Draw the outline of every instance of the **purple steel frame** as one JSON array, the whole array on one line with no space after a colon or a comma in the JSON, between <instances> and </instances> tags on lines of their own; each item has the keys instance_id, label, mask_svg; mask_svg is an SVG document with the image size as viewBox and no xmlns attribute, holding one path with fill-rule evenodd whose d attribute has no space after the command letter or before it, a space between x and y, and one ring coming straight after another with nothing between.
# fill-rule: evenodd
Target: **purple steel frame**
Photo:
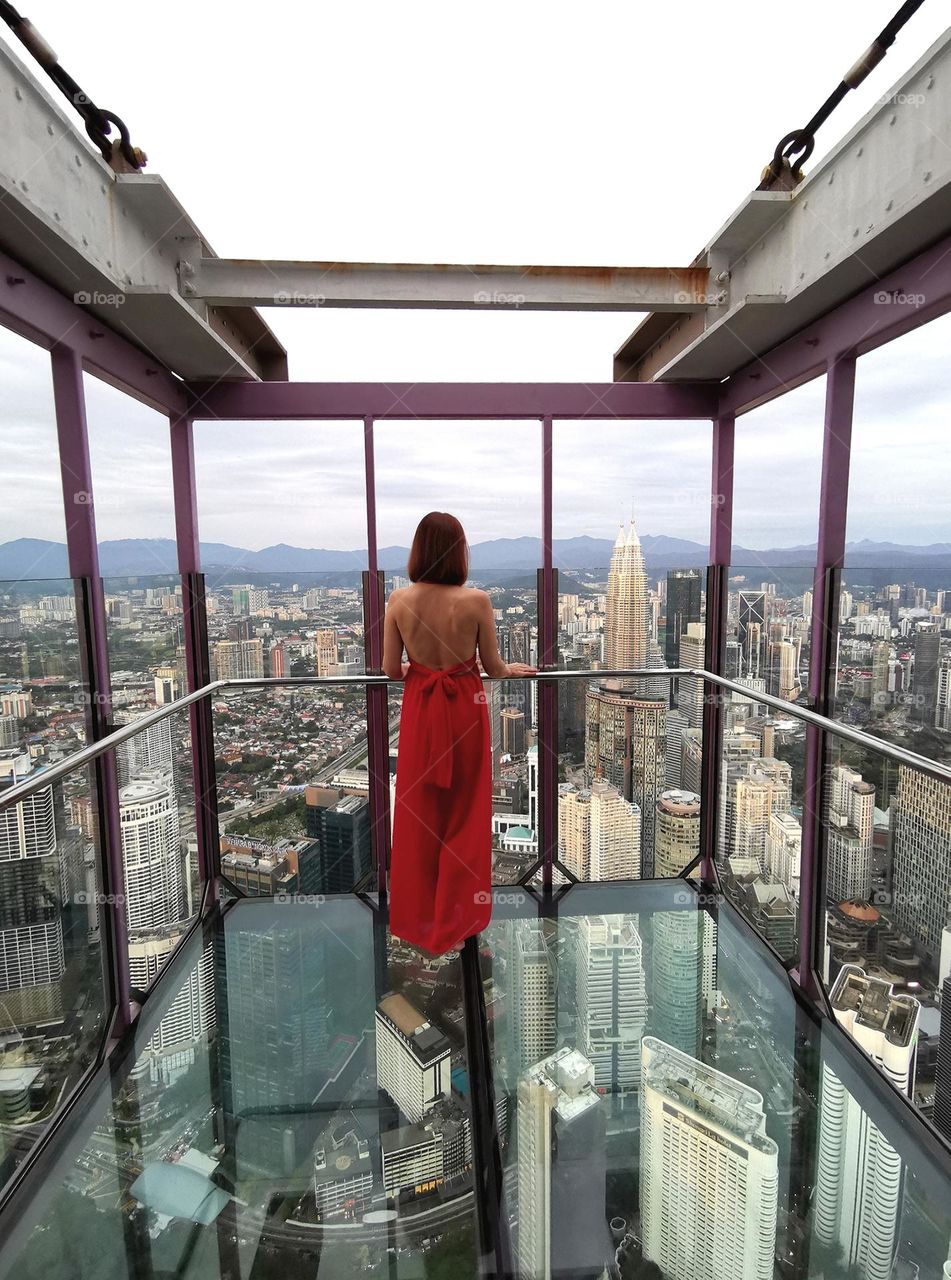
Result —
<instances>
[{"instance_id":1,"label":"purple steel frame","mask_svg":"<svg viewBox=\"0 0 951 1280\"><path fill-rule=\"evenodd\" d=\"M710 566L724 580L731 548L733 417L829 371L814 609L811 691L817 697L830 686L835 649L828 627L832 603L825 599L828 571L842 566L855 357L951 309L951 237L868 288L807 329L720 384L487 384L197 383L183 386L171 373L5 255L0 254L0 324L51 350L71 574L90 581L88 683L104 696L96 711L104 727L108 720L108 647L97 552L82 374L85 369L169 415L179 563L184 577L200 582L192 423L196 419L358 419L364 421L368 527L367 666L377 669L381 657L382 591L377 563L373 435L374 419L533 418L542 421L543 555L539 609L540 667L554 662L557 598L551 548L551 440L554 419L714 419ZM816 923L821 907L816 865L822 744L815 735L808 752L811 835L804 840L798 982L814 994ZM385 816L388 797L385 689L367 691L371 788L377 823ZM129 1017L129 980L124 921L115 910L107 917L115 946L118 1026ZM105 784L108 882L123 883L114 767ZM540 726L553 744L557 707L555 683L542 680L539 691ZM551 887L554 799L550 778L543 810L545 885ZM188 629L189 680L207 669L207 655L196 652L200 629ZM706 823L702 869L713 872L715 823ZM723 661L720 628L715 643L708 641L707 658L715 672ZM704 778L715 787L717 760L704 760ZM77 479L89 503L74 503ZM385 867L378 865L378 888L385 886ZM901 300L924 296L917 306Z\"/></svg>"}]
</instances>

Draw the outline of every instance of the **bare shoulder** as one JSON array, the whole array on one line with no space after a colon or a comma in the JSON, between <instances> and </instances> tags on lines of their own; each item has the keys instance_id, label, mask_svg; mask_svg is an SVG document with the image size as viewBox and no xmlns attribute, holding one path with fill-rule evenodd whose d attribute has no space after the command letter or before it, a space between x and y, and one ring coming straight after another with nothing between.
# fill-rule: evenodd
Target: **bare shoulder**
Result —
<instances>
[{"instance_id":1,"label":"bare shoulder","mask_svg":"<svg viewBox=\"0 0 951 1280\"><path fill-rule=\"evenodd\" d=\"M402 587L392 589L387 600L387 606L394 606L404 599L407 588Z\"/></svg>"},{"instance_id":2,"label":"bare shoulder","mask_svg":"<svg viewBox=\"0 0 951 1280\"><path fill-rule=\"evenodd\" d=\"M467 602L472 610L477 613L484 611L487 607L491 608L491 598L486 591L473 587L467 587L462 589L467 593Z\"/></svg>"}]
</instances>

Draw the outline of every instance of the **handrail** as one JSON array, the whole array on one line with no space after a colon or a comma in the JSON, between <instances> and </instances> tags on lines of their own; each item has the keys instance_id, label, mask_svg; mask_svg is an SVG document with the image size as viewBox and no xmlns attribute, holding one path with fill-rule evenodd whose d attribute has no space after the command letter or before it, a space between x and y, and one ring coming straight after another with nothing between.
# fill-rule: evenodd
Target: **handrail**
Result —
<instances>
[{"instance_id":1,"label":"handrail","mask_svg":"<svg viewBox=\"0 0 951 1280\"><path fill-rule=\"evenodd\" d=\"M654 679L695 678L738 694L870 750L941 781L951 785L951 767L890 743L804 707L752 688L738 681L698 668L613 668L609 669L540 669L531 675L508 677L491 677L483 672L480 677L485 681L586 679L590 681L609 678ZM394 685L401 684L402 680L374 674L357 674L342 676L317 676L238 678L216 680L142 716L53 764L41 768L34 776L0 793L0 812L89 763L108 751L174 714L219 692L255 688Z\"/></svg>"}]
</instances>

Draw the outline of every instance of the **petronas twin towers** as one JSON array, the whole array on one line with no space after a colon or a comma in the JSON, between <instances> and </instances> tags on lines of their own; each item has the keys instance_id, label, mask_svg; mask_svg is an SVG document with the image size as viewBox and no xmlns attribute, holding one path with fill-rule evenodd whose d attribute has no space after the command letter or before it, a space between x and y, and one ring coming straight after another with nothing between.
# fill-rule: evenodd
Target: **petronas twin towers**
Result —
<instances>
[{"instance_id":1,"label":"petronas twin towers","mask_svg":"<svg viewBox=\"0 0 951 1280\"><path fill-rule=\"evenodd\" d=\"M644 668L658 664L650 660L649 594L645 562L642 547L632 518L626 535L622 522L612 553L609 572L606 611L604 656L607 669Z\"/></svg>"}]
</instances>

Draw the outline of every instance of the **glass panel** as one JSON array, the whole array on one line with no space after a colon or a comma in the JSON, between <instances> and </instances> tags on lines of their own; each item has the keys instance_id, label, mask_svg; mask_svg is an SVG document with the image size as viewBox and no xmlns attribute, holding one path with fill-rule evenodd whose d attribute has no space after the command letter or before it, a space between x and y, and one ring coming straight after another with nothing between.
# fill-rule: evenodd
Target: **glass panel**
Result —
<instances>
[{"instance_id":1,"label":"glass panel","mask_svg":"<svg viewBox=\"0 0 951 1280\"><path fill-rule=\"evenodd\" d=\"M106 1003L101 926L104 899L100 871L103 852L98 827L98 803L92 774L80 768L40 788L19 803L0 809L0 1174L0 1184L5 1183L42 1134L94 1060L106 1029ZM23 743L0 747L0 806L6 789L42 774L44 766Z\"/></svg>"},{"instance_id":2,"label":"glass panel","mask_svg":"<svg viewBox=\"0 0 951 1280\"><path fill-rule=\"evenodd\" d=\"M836 1006L837 993L848 993L850 965L863 977L859 986L871 983L883 1007L913 1009L917 1031L917 1052L905 1086L922 1112L951 1140L951 1059L941 1064L939 1046L951 1004L951 921L951 785L884 757L872 749L830 736L827 740L824 777L823 850L825 925L823 978ZM891 1074L886 1053L872 1054L887 1076Z\"/></svg>"},{"instance_id":3,"label":"glass panel","mask_svg":"<svg viewBox=\"0 0 951 1280\"><path fill-rule=\"evenodd\" d=\"M951 399L951 382L943 355L951 329L951 316L945 316L859 358L857 370L849 486L847 554L840 598L835 715L879 737L934 759L951 761L951 555L951 519L947 499L951 468L944 443L944 428ZM901 442L897 448L889 405L901 405Z\"/></svg>"},{"instance_id":4,"label":"glass panel","mask_svg":"<svg viewBox=\"0 0 951 1280\"><path fill-rule=\"evenodd\" d=\"M360 1274L476 1276L478 1272L471 1179L472 1120L458 955L435 962L388 940L383 923L361 903L348 899L322 903L242 901L191 938L137 1029L133 1047L92 1104L0 1256L0 1274L71 1277L160 1275L251 1278L275 1273L336 1279Z\"/></svg>"},{"instance_id":5,"label":"glass panel","mask_svg":"<svg viewBox=\"0 0 951 1280\"><path fill-rule=\"evenodd\" d=\"M535 422L428 423L385 421L374 425L378 534L387 592L408 584L407 560L417 525L429 509L450 510L463 524L470 550L469 585L486 591L493 601L500 654L504 661L538 665L537 570L542 562L541 546L540 425ZM492 755L492 815L493 881L514 884L538 857L537 684L531 680L492 680L485 684ZM507 491L518 497L512 509L498 502L498 460L504 456ZM398 686L389 692L390 719L398 718L403 690ZM399 732L391 740L391 769L395 769Z\"/></svg>"},{"instance_id":6,"label":"glass panel","mask_svg":"<svg viewBox=\"0 0 951 1280\"><path fill-rule=\"evenodd\" d=\"M66 531L62 482L56 461L59 455L49 353L0 325L0 384L4 388L0 409L0 449L4 462L4 498L0 508L0 581L51 579L69 575L65 543Z\"/></svg>"},{"instance_id":7,"label":"glass panel","mask_svg":"<svg viewBox=\"0 0 951 1280\"><path fill-rule=\"evenodd\" d=\"M186 708L139 732L115 749L119 788L119 809L129 942L131 985L136 990L147 990L168 959L200 908L200 893L189 714Z\"/></svg>"},{"instance_id":8,"label":"glass panel","mask_svg":"<svg viewBox=\"0 0 951 1280\"><path fill-rule=\"evenodd\" d=\"M369 804L365 688L359 683L220 694L213 703L222 873L246 894L322 894L351 892L374 867Z\"/></svg>"},{"instance_id":9,"label":"glass panel","mask_svg":"<svg viewBox=\"0 0 951 1280\"><path fill-rule=\"evenodd\" d=\"M104 587L115 724L124 724L157 707L174 701L188 691L185 662L182 584L178 576L156 576L105 578Z\"/></svg>"},{"instance_id":10,"label":"glass panel","mask_svg":"<svg viewBox=\"0 0 951 1280\"><path fill-rule=\"evenodd\" d=\"M727 675L750 688L750 695L726 692L722 696L725 710L718 820L718 867L723 889L785 962L797 955L799 885L803 803L805 791L805 725L795 717L772 709L755 698L758 691L793 702L804 696L807 686L812 568L804 566L776 571L745 567L731 567L728 606Z\"/></svg>"},{"instance_id":11,"label":"glass panel","mask_svg":"<svg viewBox=\"0 0 951 1280\"><path fill-rule=\"evenodd\" d=\"M559 572L558 665L570 669L703 666L705 591L711 504L711 430L708 422L558 422L553 427L553 556ZM558 857L581 880L677 876L699 853L702 690L696 680L564 680L559 685L559 736Z\"/></svg>"}]
</instances>

